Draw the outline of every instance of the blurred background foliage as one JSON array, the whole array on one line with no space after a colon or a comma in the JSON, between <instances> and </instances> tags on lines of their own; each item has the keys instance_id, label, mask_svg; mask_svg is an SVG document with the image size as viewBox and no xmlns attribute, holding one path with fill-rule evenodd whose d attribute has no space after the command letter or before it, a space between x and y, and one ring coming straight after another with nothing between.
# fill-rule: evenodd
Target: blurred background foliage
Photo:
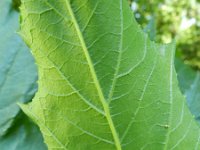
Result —
<instances>
[{"instance_id":1,"label":"blurred background foliage","mask_svg":"<svg viewBox=\"0 0 200 150\"><path fill-rule=\"evenodd\" d=\"M130 6L134 13L136 19L141 25L145 29L150 33L150 38L155 41L160 42L168 43L174 39L176 39L177 45L177 49L176 56L184 60L184 63L188 64L194 68L200 70L200 0L129 0Z\"/></svg>"}]
</instances>

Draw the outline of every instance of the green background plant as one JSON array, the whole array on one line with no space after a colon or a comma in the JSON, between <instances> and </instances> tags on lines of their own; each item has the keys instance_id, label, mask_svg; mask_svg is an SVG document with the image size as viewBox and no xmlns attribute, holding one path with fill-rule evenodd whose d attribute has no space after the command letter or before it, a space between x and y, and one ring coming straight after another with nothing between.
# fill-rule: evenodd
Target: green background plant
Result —
<instances>
[{"instance_id":1,"label":"green background plant","mask_svg":"<svg viewBox=\"0 0 200 150\"><path fill-rule=\"evenodd\" d=\"M37 89L37 71L36 66L29 50L17 33L17 31L19 28L19 14L16 10L16 7L11 0L2 0L0 3L0 61L0 125L0 149L3 150L45 150L46 146L44 145L42 136L39 131L38 127L31 122L22 112L17 104L18 103L24 103L30 101L33 97Z\"/></svg>"},{"instance_id":2,"label":"green background plant","mask_svg":"<svg viewBox=\"0 0 200 150\"><path fill-rule=\"evenodd\" d=\"M170 42L174 38L176 38L177 46L177 56L183 59L185 63L191 66L196 69L200 69L200 37L200 5L199 1L195 0L148 0L150 1L142 0L133 0L130 4L132 3L132 8L134 12L136 19L144 28L152 18L155 22L156 30L156 41L166 43Z\"/></svg>"}]
</instances>

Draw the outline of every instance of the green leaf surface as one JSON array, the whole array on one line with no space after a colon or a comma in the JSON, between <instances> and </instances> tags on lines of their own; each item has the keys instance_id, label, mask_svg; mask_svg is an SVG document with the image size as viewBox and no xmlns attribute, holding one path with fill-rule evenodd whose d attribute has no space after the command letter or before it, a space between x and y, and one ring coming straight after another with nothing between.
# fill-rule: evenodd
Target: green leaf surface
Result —
<instances>
[{"instance_id":1,"label":"green leaf surface","mask_svg":"<svg viewBox=\"0 0 200 150\"><path fill-rule=\"evenodd\" d=\"M156 44L148 39L147 35L141 30L135 20L132 20L132 14L126 0L61 0L57 1L51 0L22 0L21 15L21 34L26 42L30 47L38 65L39 71L39 89L34 99L30 104L21 106L25 113L35 121L39 125L49 149L84 150L123 150L143 149L152 150L162 150L174 149L178 150L199 149L199 141L200 131L198 126L186 105L184 98L179 90L178 84L174 67L174 43L166 45L162 45Z\"/></svg>"},{"instance_id":2,"label":"green leaf surface","mask_svg":"<svg viewBox=\"0 0 200 150\"><path fill-rule=\"evenodd\" d=\"M7 129L11 126L16 116L20 110L19 106L17 106L16 102L26 102L32 98L36 90L37 71L35 66L34 61L28 49L24 43L16 32L19 27L18 19L19 13L15 11L12 7L12 0L0 0L0 36L1 34L0 41L0 117L0 136L6 133Z\"/></svg>"},{"instance_id":3,"label":"green leaf surface","mask_svg":"<svg viewBox=\"0 0 200 150\"><path fill-rule=\"evenodd\" d=\"M194 115L198 122L200 122L200 75L199 71L196 71L192 70L192 68L186 65L181 61L178 58L175 62L175 64L178 76L178 80L179 82L180 88L182 92L186 97L187 101L187 103L191 111Z\"/></svg>"},{"instance_id":4,"label":"green leaf surface","mask_svg":"<svg viewBox=\"0 0 200 150\"><path fill-rule=\"evenodd\" d=\"M38 133L40 133L38 127L35 125L30 121L29 121L25 115L19 115L15 121L15 125L12 127L11 128L7 134L0 138L0 149L3 150L45 150L47 149L43 142L43 139L41 134Z\"/></svg>"}]
</instances>

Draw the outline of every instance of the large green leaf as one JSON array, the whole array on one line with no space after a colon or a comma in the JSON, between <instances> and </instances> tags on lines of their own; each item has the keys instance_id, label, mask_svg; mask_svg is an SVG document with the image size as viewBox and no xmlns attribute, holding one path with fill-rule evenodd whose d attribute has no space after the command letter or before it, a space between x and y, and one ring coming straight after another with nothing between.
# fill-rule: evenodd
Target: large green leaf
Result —
<instances>
[{"instance_id":1,"label":"large green leaf","mask_svg":"<svg viewBox=\"0 0 200 150\"><path fill-rule=\"evenodd\" d=\"M1 34L0 41L0 117L0 136L4 134L11 125L15 117L18 113L20 109L15 102L26 102L32 98L36 90L37 71L35 66L34 61L28 49L20 38L16 33L19 27L18 19L19 13L12 8L12 0L0 0L0 36Z\"/></svg>"},{"instance_id":2,"label":"large green leaf","mask_svg":"<svg viewBox=\"0 0 200 150\"><path fill-rule=\"evenodd\" d=\"M146 149L150 150L173 149L199 149L199 140L200 132L199 128L185 104L185 100L179 90L174 67L174 43L167 45L159 45L149 40L132 17L133 17L126 0L61 0L57 1L51 0L22 0L21 34L30 47L38 65L39 71L39 89L32 103L26 105L22 105L23 110L39 125L49 149L92 150L96 149L101 150L121 150Z\"/></svg>"},{"instance_id":3,"label":"large green leaf","mask_svg":"<svg viewBox=\"0 0 200 150\"><path fill-rule=\"evenodd\" d=\"M195 71L191 69L192 68L186 65L181 61L178 58L175 62L175 64L178 76L178 80L179 82L180 88L182 92L186 97L187 101L187 103L192 113L192 115L193 113L195 117L200 123L200 75L199 71Z\"/></svg>"}]
</instances>

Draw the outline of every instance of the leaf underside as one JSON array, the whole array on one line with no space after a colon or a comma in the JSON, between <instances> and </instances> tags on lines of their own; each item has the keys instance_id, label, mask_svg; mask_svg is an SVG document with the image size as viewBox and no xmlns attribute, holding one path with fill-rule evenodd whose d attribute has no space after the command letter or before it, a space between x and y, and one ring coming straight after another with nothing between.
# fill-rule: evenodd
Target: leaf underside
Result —
<instances>
[{"instance_id":1,"label":"leaf underside","mask_svg":"<svg viewBox=\"0 0 200 150\"><path fill-rule=\"evenodd\" d=\"M39 89L34 99L30 104L21 106L25 113L29 116L39 125L49 149L83 150L82 149L92 150L96 149L101 150L121 150L146 149L150 150L185 149L199 149L199 138L200 132L199 128L185 104L185 100L179 90L174 67L174 54L175 44L162 45L156 44L148 39L147 35L141 30L135 20L129 19L133 17L126 0L120 0L116 1L112 0L61 0L57 1L51 0L22 0L21 15L21 34L26 42L30 47L38 65L39 73Z\"/></svg>"}]
</instances>

